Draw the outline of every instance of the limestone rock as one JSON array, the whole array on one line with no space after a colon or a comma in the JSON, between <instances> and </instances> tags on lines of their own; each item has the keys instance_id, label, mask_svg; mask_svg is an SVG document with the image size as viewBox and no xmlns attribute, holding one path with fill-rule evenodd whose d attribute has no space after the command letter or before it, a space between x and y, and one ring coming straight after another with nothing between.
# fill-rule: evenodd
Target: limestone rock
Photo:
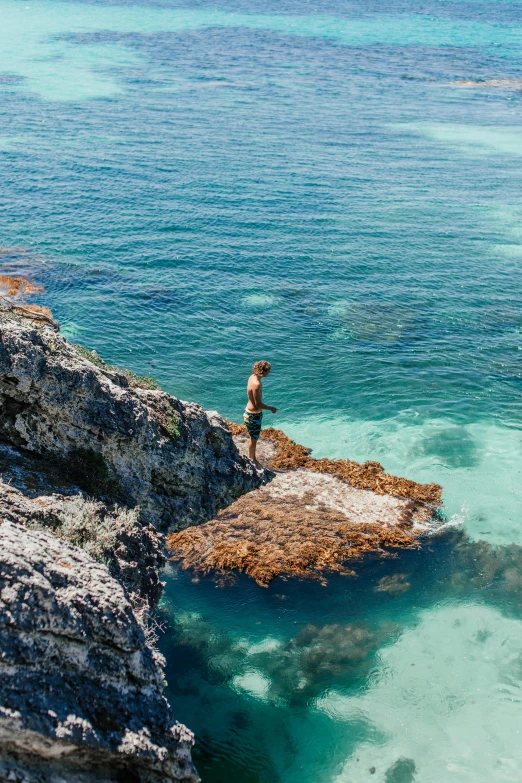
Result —
<instances>
[{"instance_id":1,"label":"limestone rock","mask_svg":"<svg viewBox=\"0 0 522 783\"><path fill-rule=\"evenodd\" d=\"M121 585L111 576L106 566L91 559L86 553L40 531L32 531L6 520L0 527L0 779L44 783L54 781L85 783L92 781L127 781L137 783L162 783L199 780L189 758L193 735L183 726L174 722L162 691L162 675Z\"/></svg>"},{"instance_id":2,"label":"limestone rock","mask_svg":"<svg viewBox=\"0 0 522 783\"><path fill-rule=\"evenodd\" d=\"M239 454L227 426L216 412L207 412L197 404L183 402L161 391L130 388L118 373L105 371L84 357L60 335L47 327L31 325L9 312L0 312L0 438L16 448L42 455L56 464L64 475L88 493L108 502L118 502L130 507L140 506L142 518L163 531L180 528L207 520L242 494L266 481L264 472L255 470L253 463Z\"/></svg>"}]
</instances>

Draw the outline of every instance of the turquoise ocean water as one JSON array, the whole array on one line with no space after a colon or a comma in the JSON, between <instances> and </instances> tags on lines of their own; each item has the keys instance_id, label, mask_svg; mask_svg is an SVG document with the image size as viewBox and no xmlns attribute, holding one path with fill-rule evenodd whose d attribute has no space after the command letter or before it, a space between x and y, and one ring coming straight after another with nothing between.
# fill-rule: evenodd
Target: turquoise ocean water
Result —
<instances>
[{"instance_id":1,"label":"turquoise ocean water","mask_svg":"<svg viewBox=\"0 0 522 783\"><path fill-rule=\"evenodd\" d=\"M53 0L0 0L0 241L4 271L28 272L48 288L40 302L51 306L67 337L97 350L108 361L157 378L165 389L239 421L251 361L265 357L274 364L264 397L280 409L273 422L321 456L377 459L391 472L444 485L445 516L468 533L468 543L448 541L387 563L367 563L353 580L332 579L327 587L276 582L266 591L244 580L225 590L170 569L162 611L169 697L176 715L197 733L196 762L204 781L244 783L403 783L521 781L522 566L522 405L522 166L522 79L522 4L516 0L264 1L57 2ZM456 81L516 80L506 87L455 87ZM380 579L396 576L404 587L382 592Z\"/></svg>"}]
</instances>

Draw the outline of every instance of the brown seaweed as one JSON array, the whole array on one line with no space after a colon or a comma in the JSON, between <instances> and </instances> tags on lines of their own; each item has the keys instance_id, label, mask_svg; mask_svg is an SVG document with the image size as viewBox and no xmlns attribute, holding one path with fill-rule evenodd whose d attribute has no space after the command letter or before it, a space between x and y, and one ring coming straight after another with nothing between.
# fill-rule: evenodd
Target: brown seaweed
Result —
<instances>
[{"instance_id":1,"label":"brown seaweed","mask_svg":"<svg viewBox=\"0 0 522 783\"><path fill-rule=\"evenodd\" d=\"M15 297L21 294L28 294L43 293L44 289L43 286L33 283L26 278L19 276L0 275L0 289L4 290L7 296L11 297Z\"/></svg>"},{"instance_id":2,"label":"brown seaweed","mask_svg":"<svg viewBox=\"0 0 522 783\"><path fill-rule=\"evenodd\" d=\"M166 541L173 559L198 573L229 577L233 571L245 572L261 586L266 586L276 577L297 576L324 582L326 573L354 574L346 564L371 551L385 557L390 549L418 547L421 531L413 525L413 518L429 518L440 503L441 487L435 484L424 485L385 473L378 462L359 463L349 460L314 459L307 448L293 441L281 431L268 427L260 436L275 446L269 461L270 468L284 472L302 470L331 475L352 487L398 498L405 501L396 524L380 523L378 517L370 523L361 523L350 519L340 511L315 503L313 497L305 495L275 495L259 490L242 497L206 524L171 534ZM227 422L234 436L246 436L245 426Z\"/></svg>"},{"instance_id":3,"label":"brown seaweed","mask_svg":"<svg viewBox=\"0 0 522 783\"><path fill-rule=\"evenodd\" d=\"M316 459L310 456L310 449L296 443L281 431L269 426L261 432L261 438L271 441L276 447L277 451L270 461L269 468L276 470L294 470L300 468L337 476L356 488L370 490L378 494L386 494L416 501L433 509L440 505L442 486L435 484L422 484L386 473L380 463L371 461L361 464L351 460ZM234 435L246 435L246 426L226 422Z\"/></svg>"},{"instance_id":4,"label":"brown seaweed","mask_svg":"<svg viewBox=\"0 0 522 783\"><path fill-rule=\"evenodd\" d=\"M0 310L5 310L13 312L32 323L37 323L49 325L58 330L59 326L53 317L50 308L38 305L33 305L25 303L25 296L27 295L44 293L45 289L42 285L32 282L26 278L21 276L0 275ZM0 254L8 249L4 248L0 248Z\"/></svg>"},{"instance_id":5,"label":"brown seaweed","mask_svg":"<svg viewBox=\"0 0 522 783\"><path fill-rule=\"evenodd\" d=\"M168 535L167 544L173 559L201 574L215 573L224 575L235 569L250 575L260 586L266 586L276 577L300 576L325 582L324 574L336 572L347 577L355 574L346 564L369 552L376 552L383 556L389 553L389 548L413 548L418 546L419 530L414 528L409 515L394 526L351 523L345 515L324 507L313 507L308 497L287 496L275 498L256 492L243 496L210 522Z\"/></svg>"}]
</instances>

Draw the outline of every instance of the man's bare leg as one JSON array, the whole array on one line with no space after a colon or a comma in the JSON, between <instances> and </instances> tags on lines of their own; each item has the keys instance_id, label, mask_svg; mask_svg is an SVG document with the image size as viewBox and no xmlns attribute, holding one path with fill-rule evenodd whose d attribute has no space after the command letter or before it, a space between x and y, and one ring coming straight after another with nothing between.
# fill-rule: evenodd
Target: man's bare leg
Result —
<instances>
[{"instance_id":1,"label":"man's bare leg","mask_svg":"<svg viewBox=\"0 0 522 783\"><path fill-rule=\"evenodd\" d=\"M262 466L257 459L256 455L257 439L250 438L248 450L249 454L249 458L254 461L255 464L258 469L262 469Z\"/></svg>"}]
</instances>

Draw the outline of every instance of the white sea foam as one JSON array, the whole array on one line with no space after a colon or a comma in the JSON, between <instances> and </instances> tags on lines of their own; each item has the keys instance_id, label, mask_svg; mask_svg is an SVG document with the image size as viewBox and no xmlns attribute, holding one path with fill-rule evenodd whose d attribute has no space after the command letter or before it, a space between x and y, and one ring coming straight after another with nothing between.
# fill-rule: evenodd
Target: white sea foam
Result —
<instances>
[{"instance_id":1,"label":"white sea foam","mask_svg":"<svg viewBox=\"0 0 522 783\"><path fill-rule=\"evenodd\" d=\"M313 448L315 457L350 458L362 462L373 460L380 461L388 472L423 482L438 482L444 487L443 500L448 518L463 518L468 532L475 539L483 538L498 544L516 543L522 545L522 530L520 523L522 503L522 431L490 421L480 421L464 425L457 425L449 419L431 419L420 422L415 411L405 411L400 416L379 421L365 421L336 418L313 417L299 423L279 421L277 425L298 442Z\"/></svg>"},{"instance_id":2,"label":"white sea foam","mask_svg":"<svg viewBox=\"0 0 522 783\"><path fill-rule=\"evenodd\" d=\"M522 702L522 660L520 650L521 626L519 621L507 619L493 609L475 605L438 607L423 614L418 626L405 632L396 643L379 651L380 664L368 690L353 697L332 691L317 702L317 708L337 722L363 722L370 730L348 758L341 773L333 779L338 783L357 783L371 779L369 769L375 766L374 782L389 783L385 773L401 758L413 760L416 771L414 779L423 783L441 783L448 780L457 783L519 783L522 775L522 752L520 718Z\"/></svg>"},{"instance_id":3,"label":"white sea foam","mask_svg":"<svg viewBox=\"0 0 522 783\"><path fill-rule=\"evenodd\" d=\"M72 339L76 338L81 334L82 330L80 326L76 323L72 321L67 321L67 322L60 324L60 333L68 339Z\"/></svg>"}]
</instances>

